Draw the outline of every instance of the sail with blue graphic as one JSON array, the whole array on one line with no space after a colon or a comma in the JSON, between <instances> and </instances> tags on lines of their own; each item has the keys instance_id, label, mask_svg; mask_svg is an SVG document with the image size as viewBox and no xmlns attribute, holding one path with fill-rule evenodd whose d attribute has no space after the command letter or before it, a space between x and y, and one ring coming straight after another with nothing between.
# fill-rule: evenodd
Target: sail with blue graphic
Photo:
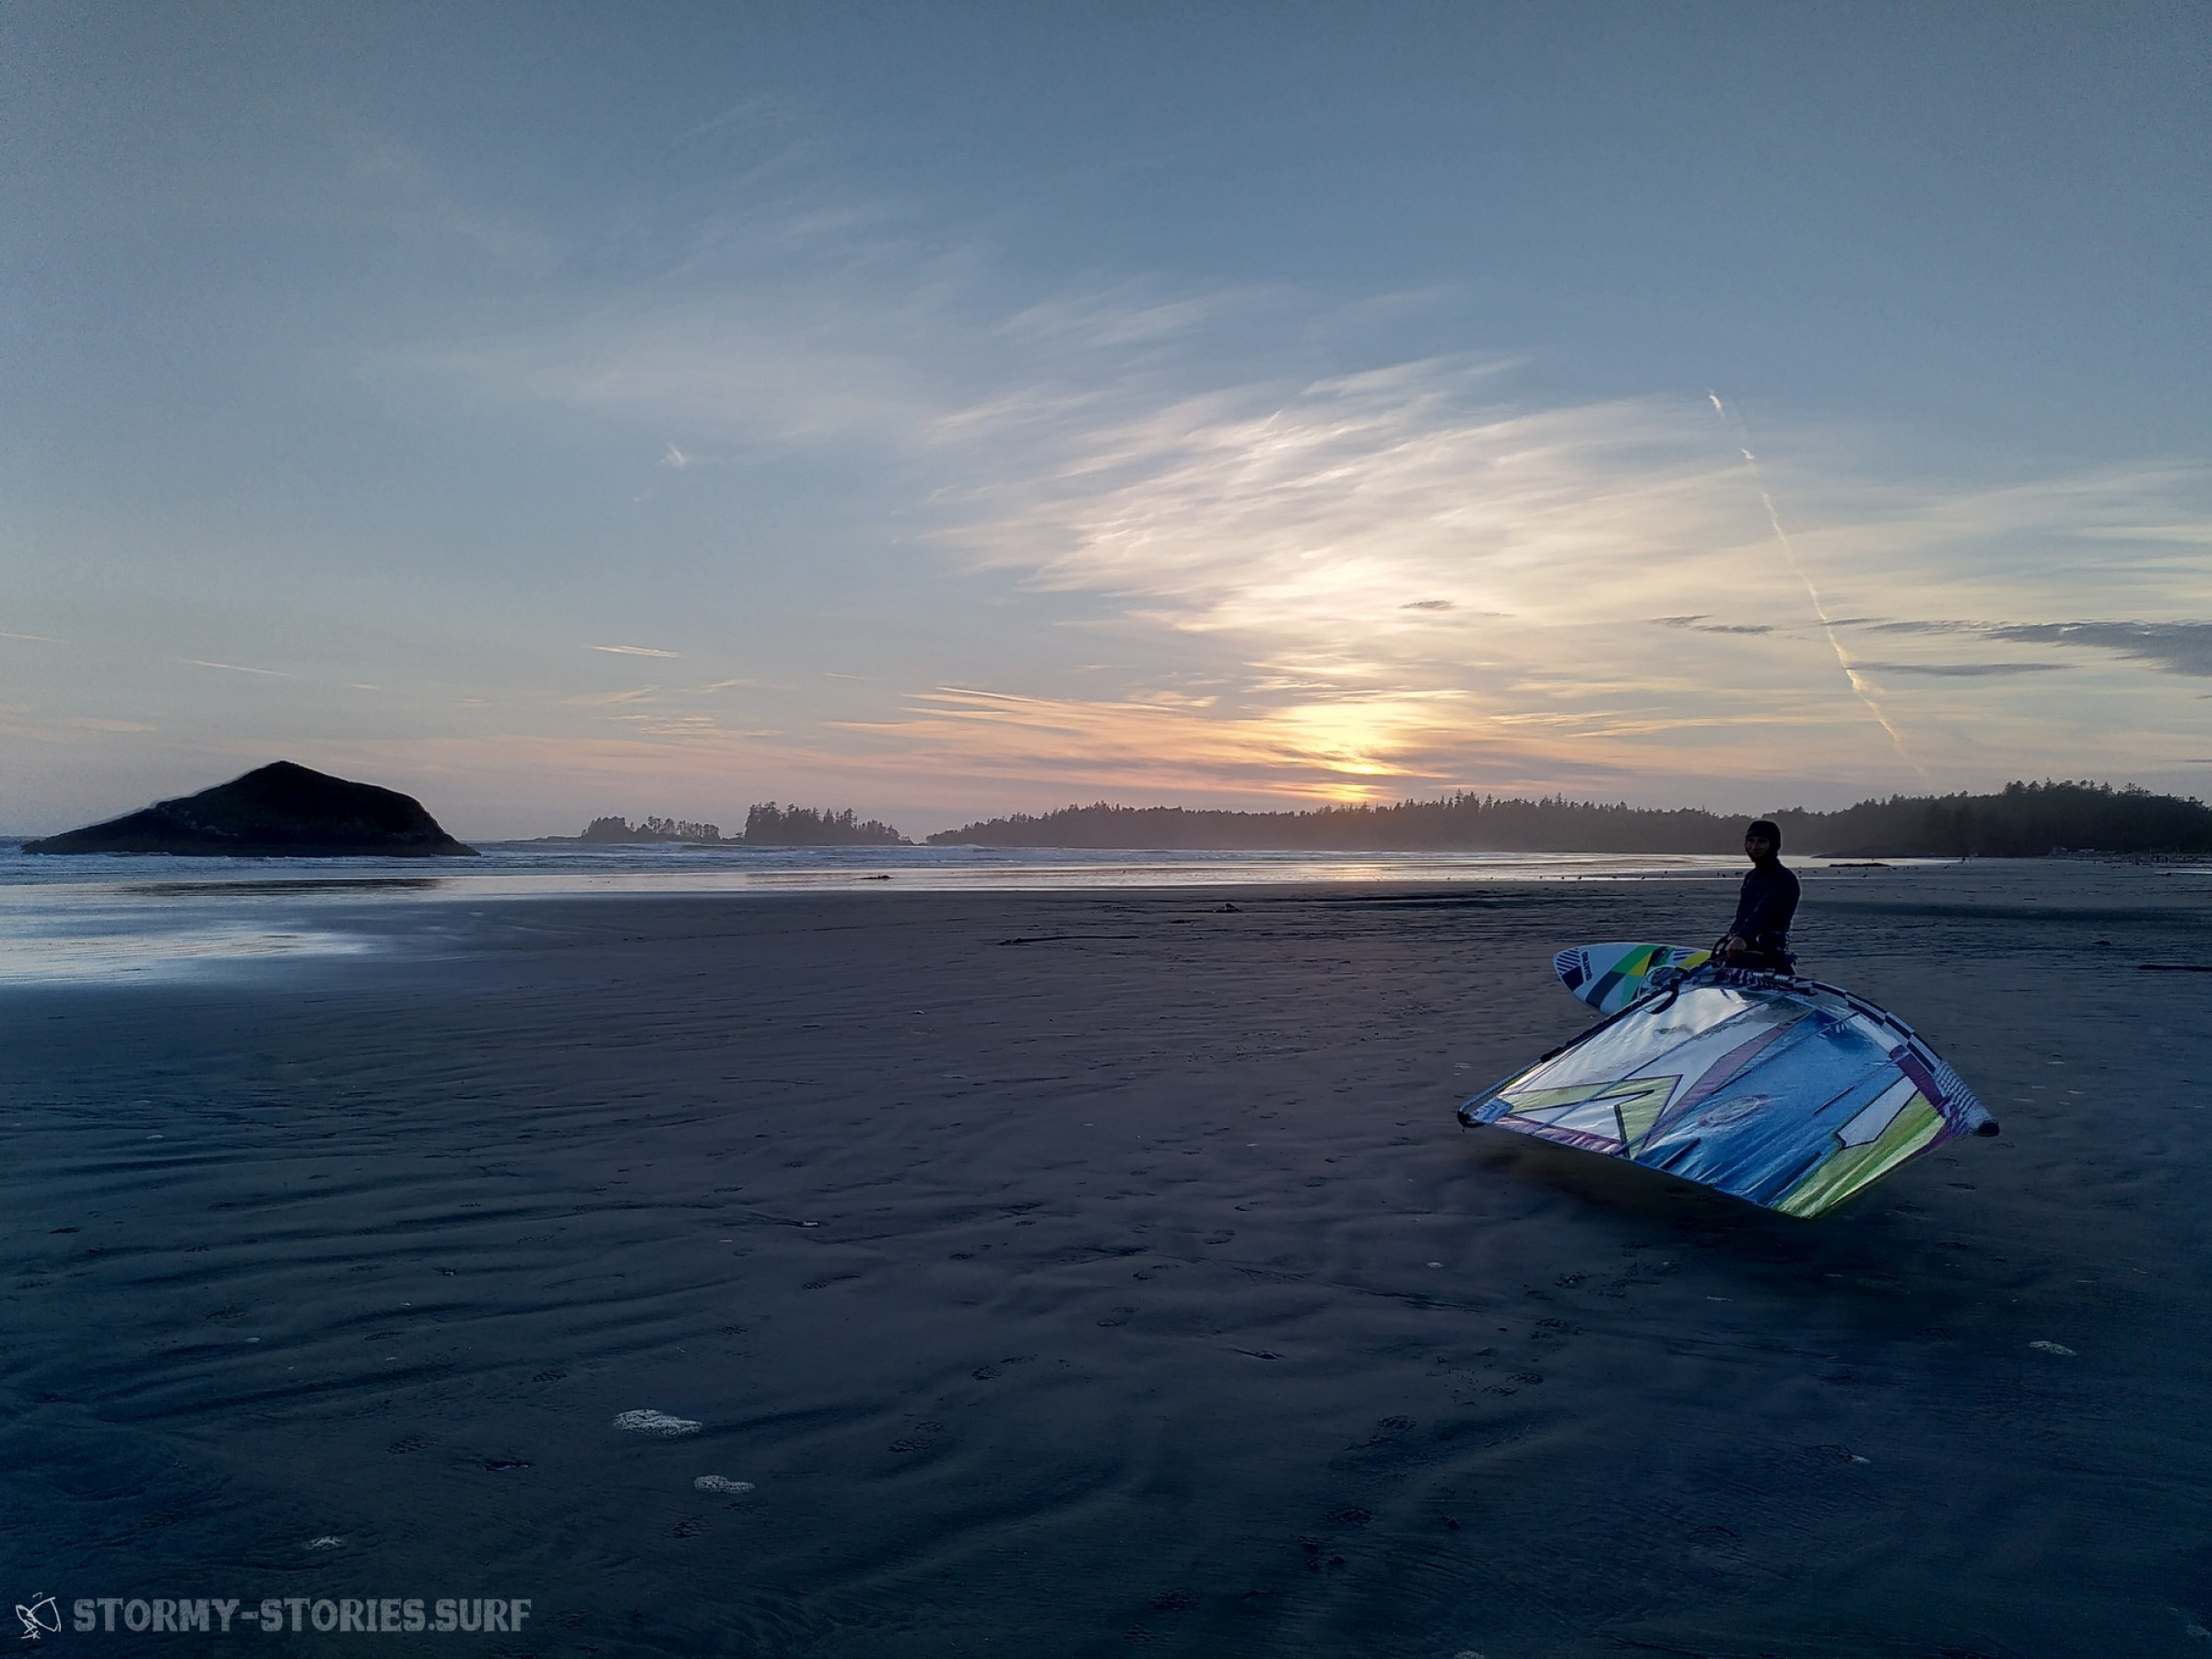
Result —
<instances>
[{"instance_id":1,"label":"sail with blue graphic","mask_svg":"<svg viewBox=\"0 0 2212 1659\"><path fill-rule=\"evenodd\" d=\"M1833 1209L1912 1159L1964 1134L1995 1135L1996 1124L1959 1077L1898 1018L1856 994L1809 979L1729 969L1704 952L1679 947L1611 944L1560 951L1554 967L1569 991L1612 1018L1458 1109L1464 1125L1488 1124L1663 1171L1793 1217L1810 1218Z\"/></svg>"}]
</instances>

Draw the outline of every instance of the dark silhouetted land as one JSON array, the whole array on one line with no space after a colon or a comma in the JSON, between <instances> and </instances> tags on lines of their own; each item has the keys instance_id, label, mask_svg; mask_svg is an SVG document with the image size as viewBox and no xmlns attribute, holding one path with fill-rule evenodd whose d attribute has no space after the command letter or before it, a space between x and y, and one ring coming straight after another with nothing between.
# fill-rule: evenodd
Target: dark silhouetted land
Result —
<instances>
[{"instance_id":1,"label":"dark silhouetted land","mask_svg":"<svg viewBox=\"0 0 2212 1659\"><path fill-rule=\"evenodd\" d=\"M634 826L622 817L603 817L592 820L578 840L592 843L679 842L696 844L720 844L723 839L719 826L712 823L688 821L652 816Z\"/></svg>"},{"instance_id":2,"label":"dark silhouetted land","mask_svg":"<svg viewBox=\"0 0 2212 1659\"><path fill-rule=\"evenodd\" d=\"M24 843L24 852L35 853L149 853L215 856L420 857L474 855L475 851L449 835L414 797L378 786L342 779L281 760L193 795L168 800L115 819Z\"/></svg>"},{"instance_id":3,"label":"dark silhouetted land","mask_svg":"<svg viewBox=\"0 0 2212 1659\"><path fill-rule=\"evenodd\" d=\"M1139 850L1433 851L1724 853L1739 851L1747 817L1694 809L1662 810L1550 798L1532 800L1461 794L1438 800L1265 813L1097 805L977 822L928 838L930 843ZM2011 782L1999 794L1872 799L1832 814L1784 809L1763 813L1783 828L1786 851L1818 856L2034 856L2066 851L2142 853L2212 852L2212 809L2196 800L2088 782Z\"/></svg>"},{"instance_id":4,"label":"dark silhouetted land","mask_svg":"<svg viewBox=\"0 0 2212 1659\"><path fill-rule=\"evenodd\" d=\"M745 838L748 845L818 846L902 845L908 842L893 826L873 819L860 821L852 808L839 812L788 806L771 802L755 806L748 812Z\"/></svg>"},{"instance_id":5,"label":"dark silhouetted land","mask_svg":"<svg viewBox=\"0 0 2212 1659\"><path fill-rule=\"evenodd\" d=\"M620 816L594 818L577 840L588 843L677 842L690 845L797 847L830 846L893 846L912 844L892 826L874 819L861 820L853 808L841 811L782 806L772 801L751 806L743 834L725 840L717 825L649 816L635 826Z\"/></svg>"}]
</instances>

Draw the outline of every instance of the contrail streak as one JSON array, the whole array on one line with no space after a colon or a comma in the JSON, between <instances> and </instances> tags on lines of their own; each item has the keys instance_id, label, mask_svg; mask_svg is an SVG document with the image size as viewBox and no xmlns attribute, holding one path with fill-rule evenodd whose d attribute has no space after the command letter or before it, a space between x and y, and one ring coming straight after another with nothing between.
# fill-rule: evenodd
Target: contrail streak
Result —
<instances>
[{"instance_id":1,"label":"contrail streak","mask_svg":"<svg viewBox=\"0 0 2212 1659\"><path fill-rule=\"evenodd\" d=\"M1887 734L1898 757L1926 782L1928 774L1910 752L1903 737L1886 713L1841 642L1818 589L1805 568L1782 521L1774 500L1765 486L1756 453L1748 446L1748 429L1739 412L1732 417L1745 442L1738 449L1749 470L1774 534L1806 592L1839 666L1857 699ZM1733 414L1715 392L1709 390L1708 395L1718 415L1726 419Z\"/></svg>"}]
</instances>

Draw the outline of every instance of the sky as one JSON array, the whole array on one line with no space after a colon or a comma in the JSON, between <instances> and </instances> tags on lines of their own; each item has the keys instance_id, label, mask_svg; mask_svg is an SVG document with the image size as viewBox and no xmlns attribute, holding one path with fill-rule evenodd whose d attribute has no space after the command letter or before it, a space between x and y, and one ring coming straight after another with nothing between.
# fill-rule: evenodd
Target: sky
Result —
<instances>
[{"instance_id":1,"label":"sky","mask_svg":"<svg viewBox=\"0 0 2212 1659\"><path fill-rule=\"evenodd\" d=\"M741 823L753 801L853 807L916 835L984 816L1092 801L1277 808L1479 791L1752 810L2077 776L2205 795L2212 766L2212 11L2197 4L1311 4L157 5L13 0L0 23L0 833L45 833L204 787L280 757L407 791L467 837L573 833L602 813Z\"/></svg>"}]
</instances>

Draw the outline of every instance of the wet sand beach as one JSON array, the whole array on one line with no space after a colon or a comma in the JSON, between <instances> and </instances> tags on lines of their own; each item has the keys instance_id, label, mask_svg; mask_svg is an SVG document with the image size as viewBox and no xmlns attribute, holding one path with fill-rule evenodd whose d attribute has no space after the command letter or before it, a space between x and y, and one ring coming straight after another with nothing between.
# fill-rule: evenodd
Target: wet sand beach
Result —
<instances>
[{"instance_id":1,"label":"wet sand beach","mask_svg":"<svg viewBox=\"0 0 2212 1659\"><path fill-rule=\"evenodd\" d=\"M1455 1103L1590 1023L1548 974L1551 951L1580 940L1712 937L1729 908L1715 882L535 900L359 912L391 948L200 983L13 987L0 993L6 1276L0 1283L0 1547L10 1600L94 1597L530 1598L524 1633L380 1639L457 1653L878 1656L953 1654L1881 1655L2203 1654L2212 1643L2211 976L2137 966L2212 962L2212 877L2185 870L2041 862L1814 875L1798 934L1806 970L1892 1006L1975 1086L2006 1132L1942 1147L1822 1222L1790 1222L1656 1175L1452 1121ZM178 1652L205 1639L69 1633L86 1652ZM355 1652L370 1638L307 1630L286 1652ZM697 1426L670 1435L614 1427L634 1410Z\"/></svg>"}]
</instances>

